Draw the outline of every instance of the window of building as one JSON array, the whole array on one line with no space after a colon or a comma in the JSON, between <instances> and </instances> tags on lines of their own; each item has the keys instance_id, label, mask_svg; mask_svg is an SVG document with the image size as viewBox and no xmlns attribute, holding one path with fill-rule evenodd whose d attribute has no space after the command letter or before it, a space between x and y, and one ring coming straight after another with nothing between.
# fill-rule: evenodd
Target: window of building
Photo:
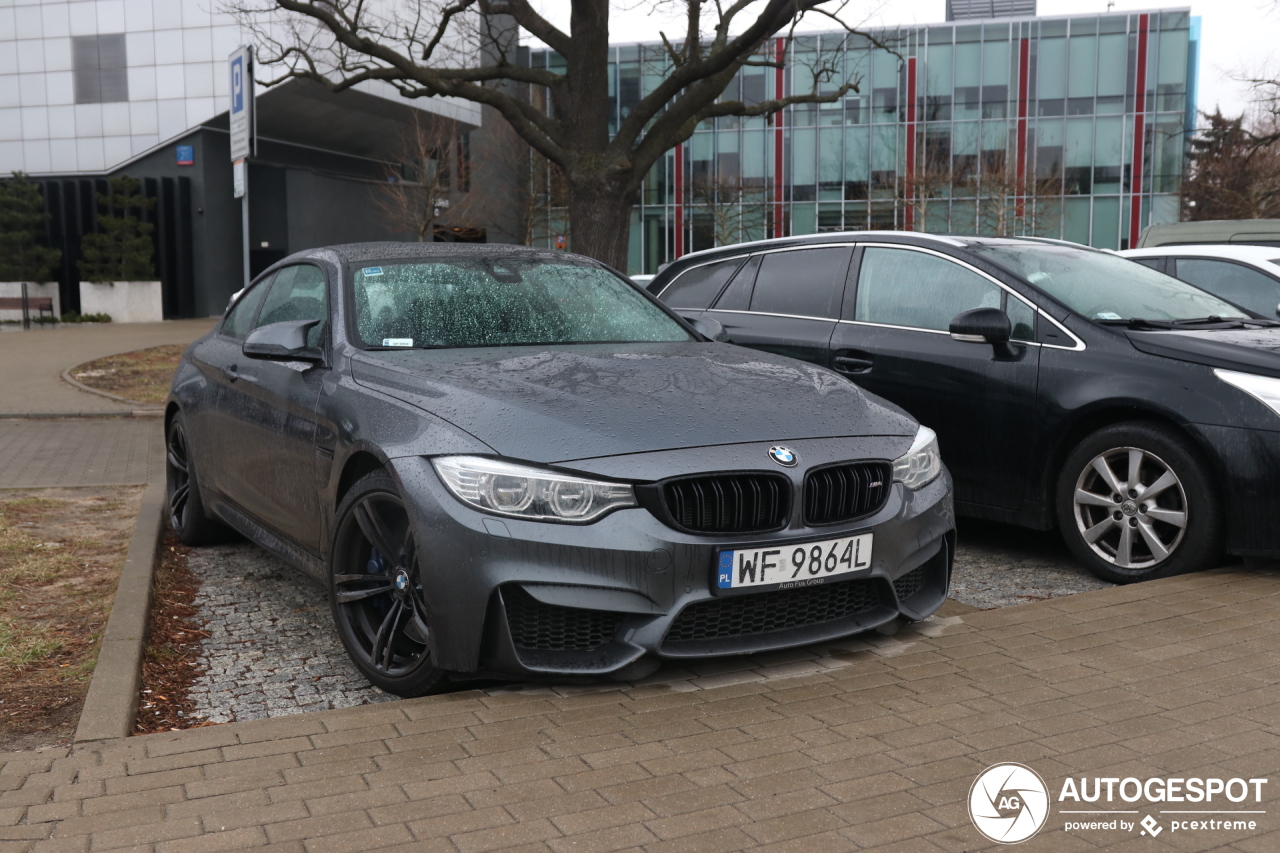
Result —
<instances>
[{"instance_id":1,"label":"window of building","mask_svg":"<svg viewBox=\"0 0 1280 853\"><path fill-rule=\"evenodd\" d=\"M997 307L1001 305L1002 291L991 281L949 260L917 251L873 247L865 250L860 268L854 320L912 328L947 331L953 318L962 312L981 307Z\"/></svg>"},{"instance_id":2,"label":"window of building","mask_svg":"<svg viewBox=\"0 0 1280 853\"><path fill-rule=\"evenodd\" d=\"M773 253L764 256L757 277L749 309L755 312L814 317L837 318L845 280L852 251L849 247L826 247Z\"/></svg>"},{"instance_id":3,"label":"window of building","mask_svg":"<svg viewBox=\"0 0 1280 853\"><path fill-rule=\"evenodd\" d=\"M128 84L125 35L123 33L72 37L73 73L75 102L80 104L123 102L128 100Z\"/></svg>"}]
</instances>

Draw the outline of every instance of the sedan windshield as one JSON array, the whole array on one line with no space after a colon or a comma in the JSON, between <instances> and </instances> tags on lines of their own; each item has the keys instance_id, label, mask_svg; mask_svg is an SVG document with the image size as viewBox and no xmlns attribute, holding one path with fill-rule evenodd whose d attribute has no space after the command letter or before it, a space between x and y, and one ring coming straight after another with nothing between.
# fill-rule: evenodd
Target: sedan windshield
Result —
<instances>
[{"instance_id":1,"label":"sedan windshield","mask_svg":"<svg viewBox=\"0 0 1280 853\"><path fill-rule=\"evenodd\" d=\"M1198 288L1122 257L1089 249L1046 244L980 245L971 247L976 253L1026 279L1038 288L1089 319L1101 322L1140 319L1160 321L1200 320L1212 317L1245 317L1247 312Z\"/></svg>"},{"instance_id":2,"label":"sedan windshield","mask_svg":"<svg viewBox=\"0 0 1280 853\"><path fill-rule=\"evenodd\" d=\"M355 271L353 278L354 309L359 338L365 346L395 348L440 348L619 342L664 342L693 340L677 322L616 275L593 266L515 258L456 258L370 266Z\"/></svg>"}]
</instances>

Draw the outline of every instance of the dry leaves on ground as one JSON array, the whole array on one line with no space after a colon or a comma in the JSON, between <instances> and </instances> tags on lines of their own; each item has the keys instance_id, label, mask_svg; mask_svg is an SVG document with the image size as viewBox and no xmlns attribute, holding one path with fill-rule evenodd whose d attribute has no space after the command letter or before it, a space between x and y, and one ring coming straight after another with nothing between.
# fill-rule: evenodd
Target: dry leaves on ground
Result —
<instances>
[{"instance_id":1,"label":"dry leaves on ground","mask_svg":"<svg viewBox=\"0 0 1280 853\"><path fill-rule=\"evenodd\" d=\"M165 345L106 357L82 364L72 369L70 374L73 379L86 386L113 394L134 402L146 404L160 404L164 402L173 376L185 347L181 345Z\"/></svg>"}]
</instances>

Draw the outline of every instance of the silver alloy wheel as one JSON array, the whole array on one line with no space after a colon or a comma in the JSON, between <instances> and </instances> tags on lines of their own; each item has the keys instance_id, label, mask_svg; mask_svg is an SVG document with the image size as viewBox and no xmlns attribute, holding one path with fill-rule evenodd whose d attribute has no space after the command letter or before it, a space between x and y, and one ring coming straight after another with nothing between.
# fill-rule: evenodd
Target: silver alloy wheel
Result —
<instances>
[{"instance_id":1,"label":"silver alloy wheel","mask_svg":"<svg viewBox=\"0 0 1280 853\"><path fill-rule=\"evenodd\" d=\"M1156 455L1140 448L1122 447L1112 449L1096 456L1078 477L1073 498L1075 520L1082 538L1098 556L1122 569L1147 569L1168 559L1181 543L1187 526L1188 506L1182 483L1170 467Z\"/></svg>"}]
</instances>

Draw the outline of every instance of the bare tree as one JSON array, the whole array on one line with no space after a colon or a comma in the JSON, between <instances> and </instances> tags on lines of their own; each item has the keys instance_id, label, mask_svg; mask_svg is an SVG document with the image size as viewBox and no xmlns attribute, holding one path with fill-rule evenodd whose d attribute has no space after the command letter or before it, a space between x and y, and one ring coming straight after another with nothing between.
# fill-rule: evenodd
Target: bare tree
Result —
<instances>
[{"instance_id":1,"label":"bare tree","mask_svg":"<svg viewBox=\"0 0 1280 853\"><path fill-rule=\"evenodd\" d=\"M562 213L568 205L563 175L559 167L528 145L501 116L485 107L483 132L473 146L474 169L485 176L472 184L465 209L466 213L484 221L514 241L529 246L545 243L552 234L568 235Z\"/></svg>"},{"instance_id":2,"label":"bare tree","mask_svg":"<svg viewBox=\"0 0 1280 853\"><path fill-rule=\"evenodd\" d=\"M718 173L696 178L690 184L690 208L693 216L704 218L711 225L711 237L715 246L729 245L742 241L744 231L763 231L767 212L768 188L759 182L746 182L732 175Z\"/></svg>"},{"instance_id":3,"label":"bare tree","mask_svg":"<svg viewBox=\"0 0 1280 853\"><path fill-rule=\"evenodd\" d=\"M436 117L428 117L415 112L413 123L404 134L400 154L400 162L386 166L386 183L379 185L375 201L391 226L414 234L419 242L433 241L434 226L450 204L452 163L460 140L454 123Z\"/></svg>"},{"instance_id":4,"label":"bare tree","mask_svg":"<svg viewBox=\"0 0 1280 853\"><path fill-rule=\"evenodd\" d=\"M571 0L568 32L552 24L529 0L386 0L378 5L362 0L223 0L222 7L238 14L240 23L255 34L263 67L275 70L267 86L292 78L316 80L336 92L370 81L388 83L406 97L456 97L495 108L532 148L563 172L575 249L618 267L625 265L632 203L650 167L668 150L690 137L700 121L721 116L765 116L797 103L834 103L858 88L858 79L839 77L835 62L816 67L812 89L753 102L720 99L727 85L745 65L779 66L768 43L782 32L788 46L797 25L810 16L859 32L842 20L850 0L735 0L729 3L681 0L683 31L672 38L663 33L664 54L656 86L632 105L612 134L609 83L610 0ZM517 26L543 42L563 58L563 68L530 68L518 62ZM539 109L521 90L523 85L548 91L551 109ZM877 37L862 31L863 38L886 48Z\"/></svg>"},{"instance_id":5,"label":"bare tree","mask_svg":"<svg viewBox=\"0 0 1280 853\"><path fill-rule=\"evenodd\" d=\"M1217 109L1213 115L1203 114L1208 123L1192 138L1188 174L1183 182L1182 195L1184 214L1190 220L1247 219L1280 217L1280 116L1267 111L1249 120L1244 115L1228 119Z\"/></svg>"}]
</instances>

